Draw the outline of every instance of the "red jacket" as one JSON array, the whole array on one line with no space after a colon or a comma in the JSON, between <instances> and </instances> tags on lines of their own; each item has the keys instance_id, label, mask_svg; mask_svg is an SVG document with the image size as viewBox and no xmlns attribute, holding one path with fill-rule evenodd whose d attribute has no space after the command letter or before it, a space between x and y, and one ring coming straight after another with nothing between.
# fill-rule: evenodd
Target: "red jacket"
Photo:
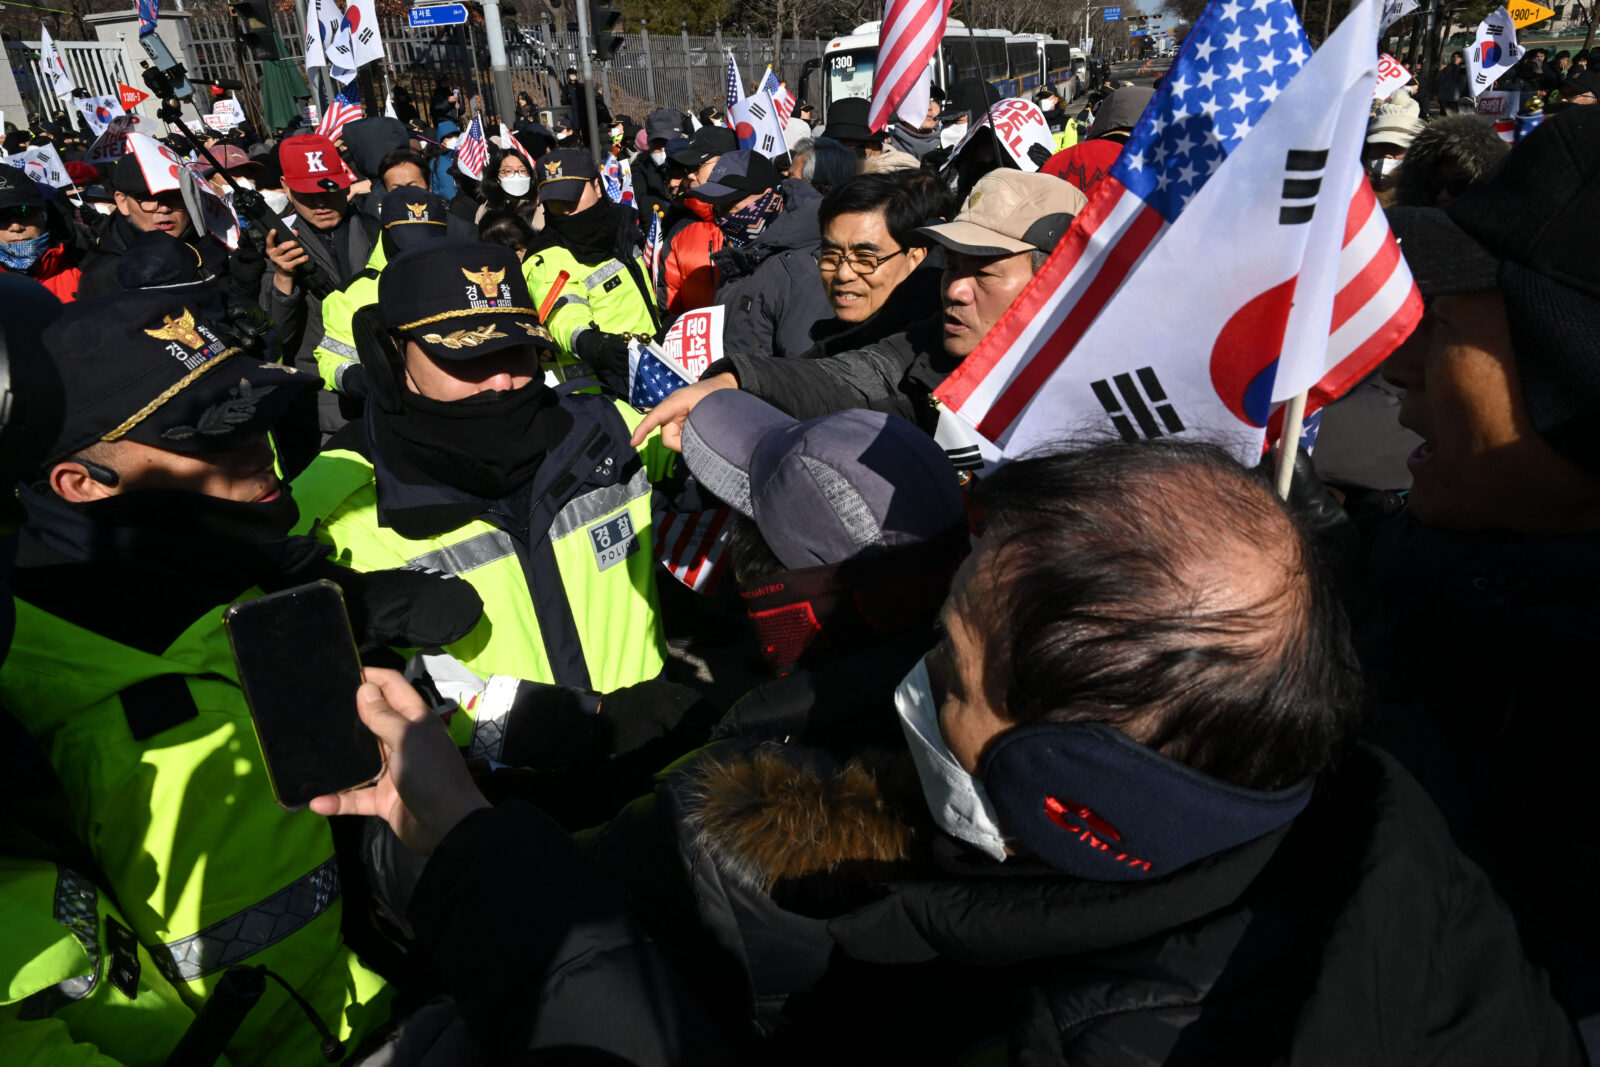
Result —
<instances>
[{"instance_id":1,"label":"red jacket","mask_svg":"<svg viewBox=\"0 0 1600 1067\"><path fill-rule=\"evenodd\" d=\"M74 301L78 290L81 271L74 258L69 256L66 245L62 243L54 246L43 253L33 269L25 274L42 284L63 302ZM18 274L5 268L0 266L0 272Z\"/></svg>"},{"instance_id":2,"label":"red jacket","mask_svg":"<svg viewBox=\"0 0 1600 1067\"><path fill-rule=\"evenodd\" d=\"M721 229L714 220L711 205L692 197L684 203L700 220L686 225L673 237L666 257L663 275L667 292L667 310L672 317L712 304L717 290L718 271L711 261L712 254L722 248L724 238Z\"/></svg>"}]
</instances>

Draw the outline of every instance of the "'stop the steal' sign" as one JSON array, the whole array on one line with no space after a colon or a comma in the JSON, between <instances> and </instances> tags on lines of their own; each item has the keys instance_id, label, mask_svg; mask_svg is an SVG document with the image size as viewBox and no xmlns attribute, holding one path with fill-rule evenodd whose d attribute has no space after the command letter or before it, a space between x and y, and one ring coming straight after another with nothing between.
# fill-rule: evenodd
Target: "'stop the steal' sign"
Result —
<instances>
[{"instance_id":1,"label":"'stop the steal' sign","mask_svg":"<svg viewBox=\"0 0 1600 1067\"><path fill-rule=\"evenodd\" d=\"M1041 109L1030 101L1009 97L992 105L979 121L975 122L951 154L951 163L981 130L990 129L1019 168L1026 172L1036 172L1054 151L1054 139Z\"/></svg>"}]
</instances>

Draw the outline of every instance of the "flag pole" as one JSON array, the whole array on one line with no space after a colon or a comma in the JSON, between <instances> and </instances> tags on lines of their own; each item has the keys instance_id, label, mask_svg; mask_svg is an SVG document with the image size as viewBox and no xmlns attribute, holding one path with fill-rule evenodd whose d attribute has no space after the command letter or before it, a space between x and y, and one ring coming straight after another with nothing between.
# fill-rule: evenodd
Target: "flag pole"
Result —
<instances>
[{"instance_id":1,"label":"flag pole","mask_svg":"<svg viewBox=\"0 0 1600 1067\"><path fill-rule=\"evenodd\" d=\"M1303 391L1289 400L1285 409L1282 432L1279 439L1276 474L1277 491L1280 497L1287 500L1292 482L1294 462L1298 449L1298 442L1303 426L1308 391Z\"/></svg>"}]
</instances>

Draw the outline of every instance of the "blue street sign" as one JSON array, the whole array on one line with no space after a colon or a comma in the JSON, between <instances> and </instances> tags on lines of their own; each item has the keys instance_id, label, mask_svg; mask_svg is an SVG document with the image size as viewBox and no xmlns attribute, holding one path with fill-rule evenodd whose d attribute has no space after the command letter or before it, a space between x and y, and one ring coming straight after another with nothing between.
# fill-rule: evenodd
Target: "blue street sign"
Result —
<instances>
[{"instance_id":1,"label":"blue street sign","mask_svg":"<svg viewBox=\"0 0 1600 1067\"><path fill-rule=\"evenodd\" d=\"M1107 22L1120 21L1122 18L1122 9L1119 5L1112 7L1105 7L1103 11L1103 21Z\"/></svg>"},{"instance_id":2,"label":"blue street sign","mask_svg":"<svg viewBox=\"0 0 1600 1067\"><path fill-rule=\"evenodd\" d=\"M431 4L412 7L408 13L408 23L413 28L452 25L465 23L467 19L467 10L464 4Z\"/></svg>"},{"instance_id":3,"label":"blue street sign","mask_svg":"<svg viewBox=\"0 0 1600 1067\"><path fill-rule=\"evenodd\" d=\"M1129 32L1129 37L1139 37L1148 36L1148 31L1144 30L1137 30Z\"/></svg>"}]
</instances>

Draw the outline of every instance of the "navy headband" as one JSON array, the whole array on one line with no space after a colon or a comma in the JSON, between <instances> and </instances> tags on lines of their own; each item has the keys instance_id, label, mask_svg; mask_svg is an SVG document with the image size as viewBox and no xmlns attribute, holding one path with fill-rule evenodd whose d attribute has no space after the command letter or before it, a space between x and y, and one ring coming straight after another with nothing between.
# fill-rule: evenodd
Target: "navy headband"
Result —
<instances>
[{"instance_id":1,"label":"navy headband","mask_svg":"<svg viewBox=\"0 0 1600 1067\"><path fill-rule=\"evenodd\" d=\"M1246 789L1212 778L1146 747L1112 727L1097 723L1050 723L1009 729L991 743L978 771L1007 837L1054 869L1093 881L1129 881L1159 878L1195 862L1260 837L1288 823L1305 808L1312 794L1312 778L1279 792Z\"/></svg>"}]
</instances>

